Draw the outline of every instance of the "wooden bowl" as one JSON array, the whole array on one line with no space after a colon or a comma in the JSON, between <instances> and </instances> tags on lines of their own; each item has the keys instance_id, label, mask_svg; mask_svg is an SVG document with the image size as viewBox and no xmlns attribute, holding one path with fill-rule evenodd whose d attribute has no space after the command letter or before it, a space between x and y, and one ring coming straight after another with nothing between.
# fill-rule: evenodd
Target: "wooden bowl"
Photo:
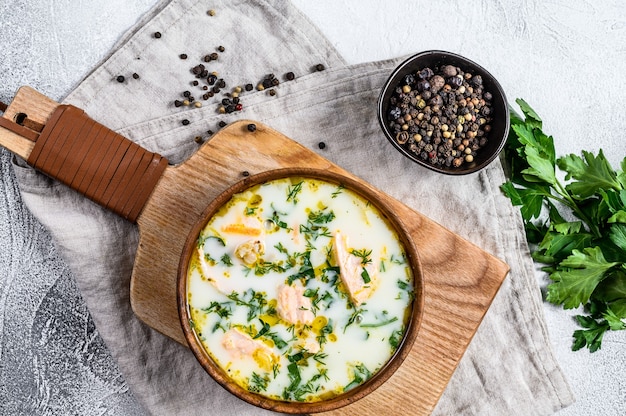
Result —
<instances>
[{"instance_id":1,"label":"wooden bowl","mask_svg":"<svg viewBox=\"0 0 626 416\"><path fill-rule=\"evenodd\" d=\"M437 172L450 175L462 175L476 172L484 168L496 158L503 148L508 136L510 118L507 100L504 91L496 78L485 69L476 63L460 55L444 51L432 50L419 53L410 57L400 64L392 73L382 88L378 101L378 117L379 123L388 141L403 155L414 162L420 165ZM445 65L450 65L461 68L462 70L482 77L484 89L492 94L492 114L491 131L487 133L488 143L478 151L472 163L465 163L458 168L432 164L418 156L415 152L410 151L406 144L400 144L396 139L396 134L390 129L388 116L391 104L390 99L406 75L413 74L427 67L432 69Z\"/></svg>"},{"instance_id":2,"label":"wooden bowl","mask_svg":"<svg viewBox=\"0 0 626 416\"><path fill-rule=\"evenodd\" d=\"M401 219L383 203L382 193L365 183L345 177L332 172L307 168L285 168L266 172L246 178L230 187L209 204L201 218L192 229L186 241L179 264L177 282L177 298L179 317L186 340L200 364L220 385L233 394L249 403L259 407L283 413L300 414L323 412L339 408L360 399L373 391L388 379L402 363L408 355L419 330L423 309L423 277L416 247L410 236L406 233ZM364 198L375 206L394 229L405 249L408 262L413 274L414 283L414 298L410 306L411 310L403 340L389 361L368 380L359 386L330 399L314 402L299 402L275 400L249 391L239 385L227 375L205 350L190 325L190 316L187 293L188 266L200 233L210 219L232 196L253 186L273 180L295 176L323 180L327 182L339 184Z\"/></svg>"}]
</instances>

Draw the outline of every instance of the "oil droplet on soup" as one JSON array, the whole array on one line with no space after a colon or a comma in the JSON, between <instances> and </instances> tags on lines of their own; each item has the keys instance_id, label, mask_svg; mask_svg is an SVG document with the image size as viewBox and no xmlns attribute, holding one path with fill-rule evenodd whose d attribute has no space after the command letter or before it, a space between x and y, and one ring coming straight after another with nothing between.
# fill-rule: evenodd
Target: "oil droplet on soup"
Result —
<instances>
[{"instance_id":1,"label":"oil droplet on soup","mask_svg":"<svg viewBox=\"0 0 626 416\"><path fill-rule=\"evenodd\" d=\"M187 296L192 327L208 354L236 383L250 391L276 400L312 402L331 398L364 383L385 365L399 346L406 330L413 298L413 277L401 242L397 234L377 208L359 195L337 184L313 178L291 177L261 184L234 195L208 222L200 234L188 271Z\"/></svg>"}]
</instances>

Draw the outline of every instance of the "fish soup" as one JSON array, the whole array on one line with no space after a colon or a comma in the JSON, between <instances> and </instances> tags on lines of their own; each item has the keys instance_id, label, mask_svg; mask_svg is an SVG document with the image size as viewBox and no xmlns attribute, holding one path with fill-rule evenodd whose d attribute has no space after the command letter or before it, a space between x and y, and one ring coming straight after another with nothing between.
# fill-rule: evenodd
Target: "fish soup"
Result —
<instances>
[{"instance_id":1,"label":"fish soup","mask_svg":"<svg viewBox=\"0 0 626 416\"><path fill-rule=\"evenodd\" d=\"M271 399L292 402L316 402L332 398L363 384L385 366L400 346L408 326L414 295L414 279L405 248L396 232L382 213L371 203L355 192L331 181L299 176L272 180L252 187L234 195L212 216L202 230L193 251L187 273L187 297L190 328L210 357L230 379L246 390Z\"/></svg>"}]
</instances>

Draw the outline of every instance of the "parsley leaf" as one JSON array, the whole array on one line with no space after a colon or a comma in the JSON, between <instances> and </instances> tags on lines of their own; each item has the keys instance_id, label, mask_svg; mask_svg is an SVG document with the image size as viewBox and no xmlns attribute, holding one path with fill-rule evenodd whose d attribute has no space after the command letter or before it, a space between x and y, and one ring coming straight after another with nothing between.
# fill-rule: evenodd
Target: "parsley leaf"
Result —
<instances>
[{"instance_id":1,"label":"parsley leaf","mask_svg":"<svg viewBox=\"0 0 626 416\"><path fill-rule=\"evenodd\" d=\"M582 307L586 314L577 316L578 323L583 328L574 332L573 351L586 347L592 352L599 350L605 331L626 329L626 157L621 164L621 171L615 171L600 149L597 154L582 150L581 156L572 154L557 158L552 137L542 132L542 120L525 100L517 99L517 103L522 112L522 116L511 108L511 130L505 149L509 180L501 186L502 193L508 197L513 205L519 207L533 259L543 265L552 282L547 286L547 300L566 309ZM557 169L566 174L561 182Z\"/></svg>"},{"instance_id":2,"label":"parsley leaf","mask_svg":"<svg viewBox=\"0 0 626 416\"><path fill-rule=\"evenodd\" d=\"M586 248L582 251L574 250L571 255L559 264L564 270L558 270L551 274L551 279L555 282L548 286L548 290L547 301L557 304L563 304L565 309L575 308L588 302L593 292L598 284L605 276L607 271L620 263L614 262L610 263L605 260L601 250L598 246L591 248Z\"/></svg>"}]
</instances>

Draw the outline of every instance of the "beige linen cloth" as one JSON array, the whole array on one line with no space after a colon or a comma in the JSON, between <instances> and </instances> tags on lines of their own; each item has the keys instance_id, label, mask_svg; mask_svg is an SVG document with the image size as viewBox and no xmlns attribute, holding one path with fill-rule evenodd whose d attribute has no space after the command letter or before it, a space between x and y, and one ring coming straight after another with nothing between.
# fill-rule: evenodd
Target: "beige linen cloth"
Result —
<instances>
[{"instance_id":1,"label":"beige linen cloth","mask_svg":"<svg viewBox=\"0 0 626 416\"><path fill-rule=\"evenodd\" d=\"M259 120L365 180L510 264L511 270L434 411L434 415L549 415L570 404L574 398L552 353L544 321L541 300L519 215L497 188L506 180L499 160L479 173L456 178L435 174L404 159L385 141L376 118L376 101L382 84L401 59L347 66L326 39L291 3L282 1L218 1L177 0L163 1L121 40L109 58L93 71L65 100L83 108L91 117L177 164L197 150L196 136L209 137L208 130L218 131L220 120L227 123L243 118ZM240 401L216 384L201 368L190 351L140 322L132 313L129 296L130 277L138 239L138 228L54 181L20 165L15 168L25 204L48 229L74 275L96 325L132 391L147 411L156 415L256 415L268 413ZM225 90L208 100L201 100L202 91L190 84L195 79L190 69L219 46L225 47L217 60L204 64L227 82ZM255 90L241 93L243 110L228 114L217 113L218 100L235 85L256 84L272 72L281 80L274 96ZM203 108L174 107L173 102L188 89ZM286 82L281 77L291 70L297 79ZM315 71L316 64L323 64L327 70ZM115 81L120 74L126 78L122 83ZM317 146L322 140L327 145L323 150Z\"/></svg>"}]
</instances>

